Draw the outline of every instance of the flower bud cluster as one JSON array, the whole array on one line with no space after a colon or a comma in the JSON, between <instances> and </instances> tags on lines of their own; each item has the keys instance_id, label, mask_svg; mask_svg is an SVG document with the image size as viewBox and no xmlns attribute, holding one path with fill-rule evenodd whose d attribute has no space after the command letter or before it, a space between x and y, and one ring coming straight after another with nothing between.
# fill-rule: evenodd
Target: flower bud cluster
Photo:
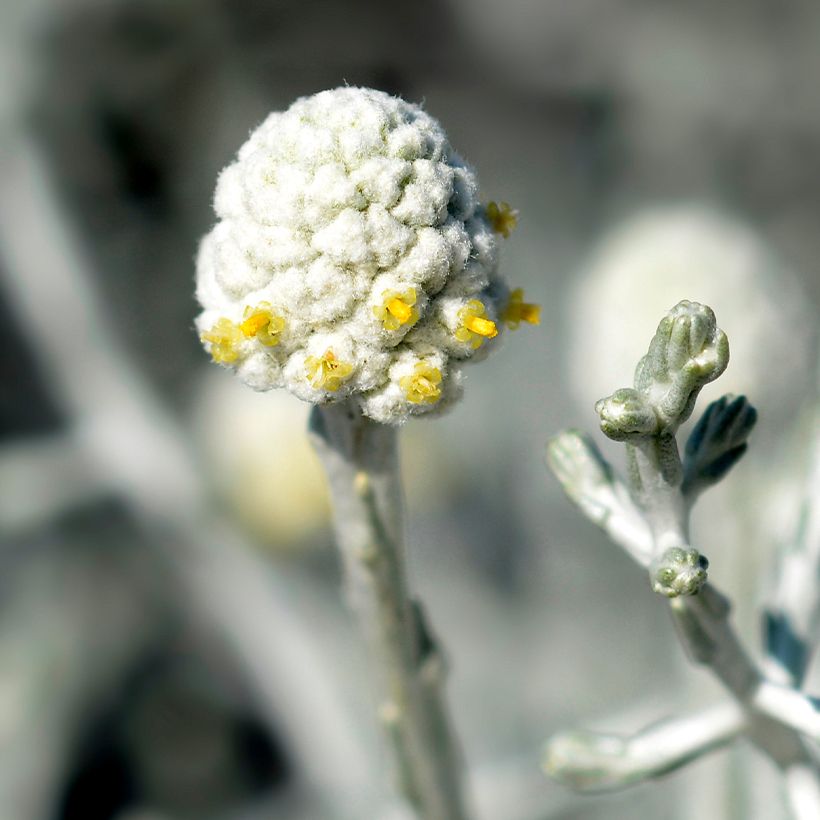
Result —
<instances>
[{"instance_id":1,"label":"flower bud cluster","mask_svg":"<svg viewBox=\"0 0 820 820\"><path fill-rule=\"evenodd\" d=\"M514 227L516 215L507 205L480 204L475 174L452 149L439 123L419 107L375 90L341 87L298 100L286 111L271 114L239 151L237 160L220 173L214 207L220 220L202 242L197 263L197 296L204 310L196 320L203 342L216 362L232 367L245 382L259 391L283 386L300 398L315 404L354 399L364 414L380 422L399 423L411 415L443 410L460 395L463 364L487 355L507 318L513 327L522 321L538 324L538 306L524 304L519 290L511 294L497 271L498 238Z\"/></svg>"},{"instance_id":2,"label":"flower bud cluster","mask_svg":"<svg viewBox=\"0 0 820 820\"><path fill-rule=\"evenodd\" d=\"M664 552L651 568L652 587L655 592L670 598L697 594L707 581L708 559L693 548L685 547L673 547Z\"/></svg>"},{"instance_id":3,"label":"flower bud cluster","mask_svg":"<svg viewBox=\"0 0 820 820\"><path fill-rule=\"evenodd\" d=\"M634 388L622 388L596 404L596 412L600 415L602 431L613 440L626 440L672 433L691 415L696 399L703 386L717 378L726 368L729 358L729 346L725 333L717 327L715 316L710 307L683 299L669 311L659 324L648 351L638 364L635 374Z\"/></svg>"}]
</instances>

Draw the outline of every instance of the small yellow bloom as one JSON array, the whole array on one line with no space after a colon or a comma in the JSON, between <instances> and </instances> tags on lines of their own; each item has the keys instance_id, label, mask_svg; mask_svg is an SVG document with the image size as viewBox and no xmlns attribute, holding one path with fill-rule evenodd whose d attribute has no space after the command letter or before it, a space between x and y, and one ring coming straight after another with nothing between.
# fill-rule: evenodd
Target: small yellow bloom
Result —
<instances>
[{"instance_id":1,"label":"small yellow bloom","mask_svg":"<svg viewBox=\"0 0 820 820\"><path fill-rule=\"evenodd\" d=\"M244 320L239 326L244 335L249 338L254 337L263 345L270 347L278 345L280 341L279 337L285 326L285 319L272 312L270 304L266 302L261 302L255 308L247 306L244 312Z\"/></svg>"},{"instance_id":2,"label":"small yellow bloom","mask_svg":"<svg viewBox=\"0 0 820 820\"><path fill-rule=\"evenodd\" d=\"M210 330L201 334L202 341L209 343L212 359L219 364L230 364L238 360L241 352L240 347L243 340L243 336L238 325L226 318L220 318Z\"/></svg>"},{"instance_id":3,"label":"small yellow bloom","mask_svg":"<svg viewBox=\"0 0 820 820\"><path fill-rule=\"evenodd\" d=\"M484 304L480 300L472 299L460 310L458 316L461 324L455 332L456 339L463 342L469 342L474 349L480 347L485 338L494 338L498 332L495 322L484 317L486 309Z\"/></svg>"},{"instance_id":4,"label":"small yellow bloom","mask_svg":"<svg viewBox=\"0 0 820 820\"><path fill-rule=\"evenodd\" d=\"M523 321L533 325L539 325L541 308L539 305L532 303L527 303L523 301L523 289L517 288L511 292L508 304L504 310L501 317L508 327L513 330L518 328L521 322Z\"/></svg>"},{"instance_id":5,"label":"small yellow bloom","mask_svg":"<svg viewBox=\"0 0 820 820\"><path fill-rule=\"evenodd\" d=\"M501 234L504 238L508 238L517 225L519 211L513 208L506 202L497 203L492 201L487 204L485 210L486 216L494 232Z\"/></svg>"},{"instance_id":6,"label":"small yellow bloom","mask_svg":"<svg viewBox=\"0 0 820 820\"><path fill-rule=\"evenodd\" d=\"M441 395L440 385L442 377L439 369L424 362L419 362L415 366L412 374L403 377L398 381L409 402L415 404L433 404L437 402Z\"/></svg>"},{"instance_id":7,"label":"small yellow bloom","mask_svg":"<svg viewBox=\"0 0 820 820\"><path fill-rule=\"evenodd\" d=\"M305 363L306 374L309 381L314 388L334 392L339 389L342 383L349 378L354 369L354 365L338 360L332 350L328 349L321 358L312 356L306 358Z\"/></svg>"},{"instance_id":8,"label":"small yellow bloom","mask_svg":"<svg viewBox=\"0 0 820 820\"><path fill-rule=\"evenodd\" d=\"M384 329L394 331L405 325L412 325L418 320L419 314L415 306L417 298L416 289L410 288L403 293L391 290L385 290L382 294L382 304L373 307L373 315L382 322Z\"/></svg>"}]
</instances>

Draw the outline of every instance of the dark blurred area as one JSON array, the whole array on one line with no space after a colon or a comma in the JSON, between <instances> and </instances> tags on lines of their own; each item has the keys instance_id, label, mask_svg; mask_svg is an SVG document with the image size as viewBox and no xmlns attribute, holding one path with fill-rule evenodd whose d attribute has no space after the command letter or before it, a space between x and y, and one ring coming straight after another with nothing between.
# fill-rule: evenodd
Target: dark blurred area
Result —
<instances>
[{"instance_id":1,"label":"dark blurred area","mask_svg":"<svg viewBox=\"0 0 820 820\"><path fill-rule=\"evenodd\" d=\"M398 820L371 714L365 660L343 605L319 470L302 435L307 409L290 396L252 395L207 361L194 329L193 262L198 240L212 225L211 199L217 174L264 116L303 95L344 84L371 86L420 102L443 123L454 146L477 168L484 197L508 200L521 210L520 228L502 251L502 267L544 310L540 331L516 338L469 377L465 402L444 420L411 424L404 435L411 577L452 657L449 697L464 744L480 817L489 820L780 817L776 784L744 754L609 798L576 798L540 777L539 744L551 731L591 717L622 730L669 712L667 692L686 702L713 693L706 682L691 678L641 574L573 511L544 471L541 452L547 437L563 426L596 427L585 386L595 370L617 379L628 365L591 359L607 356L607 320L634 365L660 316L649 291L665 309L684 297L713 303L739 353L734 377L761 410L760 443L768 463L740 467L736 493L716 496L737 522L703 529L706 542L744 538L763 575L801 477L799 422L814 397L820 246L820 6L812 2L708 2L422 0L406 5L364 0L7 1L0 10L0 126L3 140L0 213L0 820ZM698 292L679 293L672 267L687 254L663 238L692 212L721 215L684 222ZM738 620L754 641L757 580L732 573L731 547L725 547L723 571L741 601ZM617 264L605 239L638 214L650 215L628 254L623 232ZM630 277L632 252L659 260L649 287ZM783 366L777 385L753 364L769 349ZM685 793L697 780L700 797L671 811L669 793ZM732 276L710 266L715 259L738 260ZM777 496L760 525L761 497Z\"/></svg>"}]
</instances>

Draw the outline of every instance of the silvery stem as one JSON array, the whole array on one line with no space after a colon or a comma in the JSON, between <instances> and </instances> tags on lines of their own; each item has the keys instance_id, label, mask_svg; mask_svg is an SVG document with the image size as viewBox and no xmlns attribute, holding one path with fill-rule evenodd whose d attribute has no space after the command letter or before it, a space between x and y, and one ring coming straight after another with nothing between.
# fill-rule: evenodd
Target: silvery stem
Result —
<instances>
[{"instance_id":1,"label":"silvery stem","mask_svg":"<svg viewBox=\"0 0 820 820\"><path fill-rule=\"evenodd\" d=\"M652 532L654 541L654 553L656 557L669 547L678 547L689 543L688 521L680 488L683 474L676 441L673 435L666 434L638 439L626 447L630 482Z\"/></svg>"},{"instance_id":2,"label":"silvery stem","mask_svg":"<svg viewBox=\"0 0 820 820\"><path fill-rule=\"evenodd\" d=\"M310 425L311 438L327 473L333 504L336 539L341 554L348 598L369 648L377 687L379 717L391 745L397 787L423 820L466 820L467 814L463 797L460 753L443 703L444 668L442 655L425 622L420 605L409 597L404 570L401 487L398 468L397 429L365 419L354 405L341 403L313 408Z\"/></svg>"},{"instance_id":3,"label":"silvery stem","mask_svg":"<svg viewBox=\"0 0 820 820\"><path fill-rule=\"evenodd\" d=\"M669 773L711 751L727 745L745 730L746 717L744 710L735 701L727 701L695 714L667 720L649 727L629 737L575 730L554 736L546 746L543 767L552 777L578 791L594 793L618 789Z\"/></svg>"},{"instance_id":4,"label":"silvery stem","mask_svg":"<svg viewBox=\"0 0 820 820\"><path fill-rule=\"evenodd\" d=\"M795 765L813 771L816 779L817 770L799 734L793 729L761 713L755 702L756 694L764 682L763 676L741 643L729 619L730 607L728 600L707 582L697 594L672 598L671 607L680 639L693 661L708 666L750 715L750 725L748 732L752 740L787 774ZM647 495L647 514L657 545L664 537L677 536L688 538L689 529L688 512L673 491L676 480L675 470L667 465L675 460L664 457L665 447L630 447L633 475L639 478L638 492L644 491Z\"/></svg>"}]
</instances>

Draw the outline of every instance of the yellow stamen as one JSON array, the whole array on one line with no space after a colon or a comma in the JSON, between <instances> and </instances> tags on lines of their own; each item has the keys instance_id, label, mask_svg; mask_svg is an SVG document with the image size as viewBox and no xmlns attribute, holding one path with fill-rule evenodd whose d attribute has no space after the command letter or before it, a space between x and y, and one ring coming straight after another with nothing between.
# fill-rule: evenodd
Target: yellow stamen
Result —
<instances>
[{"instance_id":1,"label":"yellow stamen","mask_svg":"<svg viewBox=\"0 0 820 820\"><path fill-rule=\"evenodd\" d=\"M268 319L263 313L259 312L260 313L253 313L240 324L240 328L246 337L252 337L256 335L258 331L268 325Z\"/></svg>"},{"instance_id":2,"label":"yellow stamen","mask_svg":"<svg viewBox=\"0 0 820 820\"><path fill-rule=\"evenodd\" d=\"M332 350L328 349L322 357L308 356L305 361L305 367L307 379L315 389L322 389L332 392L337 391L343 382L349 378L354 369L354 365L338 360Z\"/></svg>"},{"instance_id":3,"label":"yellow stamen","mask_svg":"<svg viewBox=\"0 0 820 820\"><path fill-rule=\"evenodd\" d=\"M270 304L266 302L262 302L254 308L249 306L244 309L244 321L238 326L244 335L249 338L256 337L261 344L271 347L279 344L279 337L285 326L285 319L272 312Z\"/></svg>"},{"instance_id":4,"label":"yellow stamen","mask_svg":"<svg viewBox=\"0 0 820 820\"><path fill-rule=\"evenodd\" d=\"M213 326L210 331L202 332L201 337L202 341L210 344L210 353L214 361L220 364L232 364L240 357L240 346L244 338L238 326L227 318L220 318Z\"/></svg>"},{"instance_id":5,"label":"yellow stamen","mask_svg":"<svg viewBox=\"0 0 820 820\"><path fill-rule=\"evenodd\" d=\"M532 303L525 303L523 300L523 289L517 288L510 293L510 298L501 318L511 330L517 329L521 321L534 325L539 325L541 308L539 305Z\"/></svg>"},{"instance_id":6,"label":"yellow stamen","mask_svg":"<svg viewBox=\"0 0 820 820\"><path fill-rule=\"evenodd\" d=\"M461 323L454 336L460 341L470 343L474 350L480 347L485 338L494 338L498 332L495 322L484 317L487 307L479 300L475 299L470 301L457 313Z\"/></svg>"},{"instance_id":7,"label":"yellow stamen","mask_svg":"<svg viewBox=\"0 0 820 820\"><path fill-rule=\"evenodd\" d=\"M487 338L494 338L497 334L497 328L494 321L474 316L468 316L464 322L464 326L472 332Z\"/></svg>"},{"instance_id":8,"label":"yellow stamen","mask_svg":"<svg viewBox=\"0 0 820 820\"><path fill-rule=\"evenodd\" d=\"M385 330L396 330L405 325L412 325L418 320L419 315L415 307L417 297L415 288L410 288L403 293L390 290L385 290L382 294L382 304L373 307L373 315L381 321Z\"/></svg>"},{"instance_id":9,"label":"yellow stamen","mask_svg":"<svg viewBox=\"0 0 820 820\"><path fill-rule=\"evenodd\" d=\"M420 362L415 365L413 374L402 377L399 381L400 386L404 392L409 402L415 404L435 404L441 396L440 384L442 379L440 370L424 362Z\"/></svg>"},{"instance_id":10,"label":"yellow stamen","mask_svg":"<svg viewBox=\"0 0 820 820\"><path fill-rule=\"evenodd\" d=\"M402 324L408 322L412 315L413 309L398 298L394 298L389 301L386 306L387 310Z\"/></svg>"},{"instance_id":11,"label":"yellow stamen","mask_svg":"<svg viewBox=\"0 0 820 820\"><path fill-rule=\"evenodd\" d=\"M505 238L508 238L517 225L519 211L513 208L506 202L497 203L492 201L487 204L485 212L488 221L493 231L500 234Z\"/></svg>"}]
</instances>

